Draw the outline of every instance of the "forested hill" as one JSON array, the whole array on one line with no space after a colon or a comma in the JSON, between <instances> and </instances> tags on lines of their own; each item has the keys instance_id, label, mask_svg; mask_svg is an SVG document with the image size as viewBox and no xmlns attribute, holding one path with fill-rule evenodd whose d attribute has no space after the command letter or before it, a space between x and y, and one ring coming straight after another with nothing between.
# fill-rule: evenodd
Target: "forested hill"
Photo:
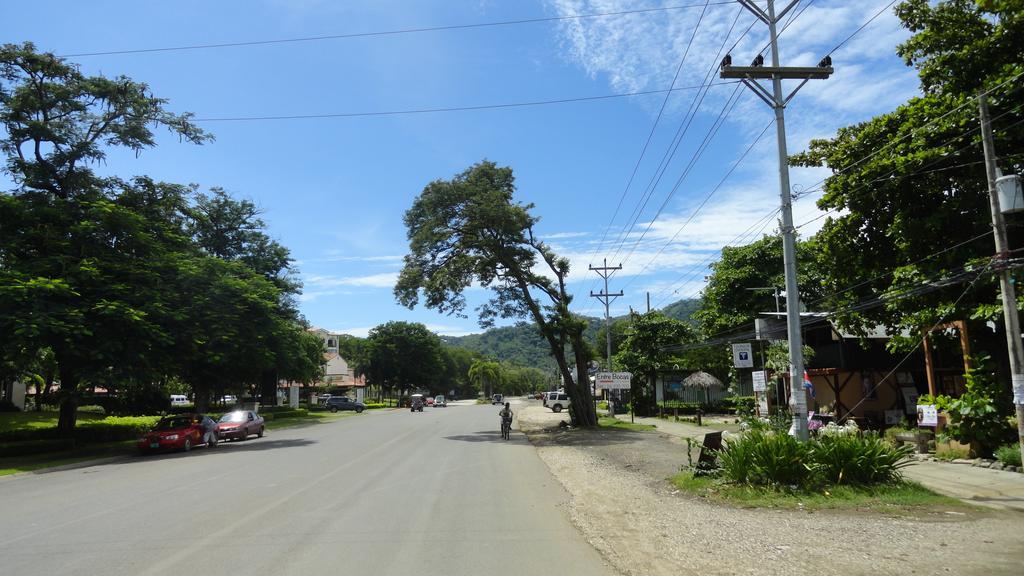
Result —
<instances>
[{"instance_id":1,"label":"forested hill","mask_svg":"<svg viewBox=\"0 0 1024 576\"><path fill-rule=\"evenodd\" d=\"M447 344L471 350L499 360L522 366L530 366L546 370L555 368L556 364L550 355L548 346L532 323L524 323L519 325L489 329L482 333L459 337L441 337ZM665 307L662 311L668 316L683 320L688 320L700 301L693 299L684 299ZM603 318L588 318L589 322L585 335L586 341L595 342L598 331L603 324ZM613 322L627 317L623 316L613 318Z\"/></svg>"}]
</instances>

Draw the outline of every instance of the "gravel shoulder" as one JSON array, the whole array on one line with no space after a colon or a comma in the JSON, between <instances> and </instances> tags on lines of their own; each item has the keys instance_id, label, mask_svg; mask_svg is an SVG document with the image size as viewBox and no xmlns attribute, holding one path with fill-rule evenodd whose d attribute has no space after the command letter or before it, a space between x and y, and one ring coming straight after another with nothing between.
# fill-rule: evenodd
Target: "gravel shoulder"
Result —
<instances>
[{"instance_id":1,"label":"gravel shoulder","mask_svg":"<svg viewBox=\"0 0 1024 576\"><path fill-rule=\"evenodd\" d=\"M683 495L665 480L687 462L686 445L677 438L655 432L558 430L557 422L568 419L535 405L519 410L519 425L535 445L542 460L571 496L568 508L572 521L611 564L626 575L663 575L689 573L708 575L755 574L816 575L841 572L848 575L903 574L1020 574L1024 556L1024 540L1020 536L1024 515L1014 512L939 510L913 517L857 512L814 512L734 508Z\"/></svg>"}]
</instances>

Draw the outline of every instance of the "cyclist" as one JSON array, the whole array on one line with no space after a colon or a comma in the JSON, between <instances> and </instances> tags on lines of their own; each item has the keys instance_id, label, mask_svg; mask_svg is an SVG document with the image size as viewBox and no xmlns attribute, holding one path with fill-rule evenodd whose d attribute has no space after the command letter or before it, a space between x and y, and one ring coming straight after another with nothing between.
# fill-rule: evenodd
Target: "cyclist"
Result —
<instances>
[{"instance_id":1,"label":"cyclist","mask_svg":"<svg viewBox=\"0 0 1024 576\"><path fill-rule=\"evenodd\" d=\"M510 428L513 417L513 412L510 407L510 403L506 402L503 409L499 411L499 415L502 419L502 432L503 436L505 435L506 427Z\"/></svg>"}]
</instances>

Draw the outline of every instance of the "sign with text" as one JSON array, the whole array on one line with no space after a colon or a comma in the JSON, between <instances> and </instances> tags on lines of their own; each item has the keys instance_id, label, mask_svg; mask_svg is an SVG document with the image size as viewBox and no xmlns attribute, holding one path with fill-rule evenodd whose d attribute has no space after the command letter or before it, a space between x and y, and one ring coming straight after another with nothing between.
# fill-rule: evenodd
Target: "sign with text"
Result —
<instances>
[{"instance_id":1,"label":"sign with text","mask_svg":"<svg viewBox=\"0 0 1024 576\"><path fill-rule=\"evenodd\" d=\"M765 371L752 371L753 385L753 392L766 392L766 383L767 383Z\"/></svg>"},{"instance_id":2,"label":"sign with text","mask_svg":"<svg viewBox=\"0 0 1024 576\"><path fill-rule=\"evenodd\" d=\"M918 426L936 427L938 423L938 415L936 406L931 404L917 404L918 422Z\"/></svg>"},{"instance_id":3,"label":"sign with text","mask_svg":"<svg viewBox=\"0 0 1024 576\"><path fill-rule=\"evenodd\" d=\"M749 343L740 343L738 344L732 344L732 348L734 367L739 368L753 368L753 364L752 345Z\"/></svg>"},{"instance_id":4,"label":"sign with text","mask_svg":"<svg viewBox=\"0 0 1024 576\"><path fill-rule=\"evenodd\" d=\"M628 372L599 372L596 376L596 387L600 389L611 390L627 390L631 388L631 378L632 374Z\"/></svg>"}]
</instances>

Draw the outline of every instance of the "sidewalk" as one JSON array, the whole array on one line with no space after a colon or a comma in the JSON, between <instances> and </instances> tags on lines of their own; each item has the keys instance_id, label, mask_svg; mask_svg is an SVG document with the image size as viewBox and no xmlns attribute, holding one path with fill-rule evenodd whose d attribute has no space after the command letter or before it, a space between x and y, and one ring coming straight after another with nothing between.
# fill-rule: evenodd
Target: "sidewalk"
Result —
<instances>
[{"instance_id":1,"label":"sidewalk","mask_svg":"<svg viewBox=\"0 0 1024 576\"><path fill-rule=\"evenodd\" d=\"M903 469L904 476L942 494L960 499L970 503L993 508L1014 510L1024 512L1024 474L974 467L969 465L923 461L918 461ZM635 417L635 423L654 425L659 432L678 437L700 439L708 432L722 430L728 427L713 424L701 427L691 423L647 417ZM616 417L629 421L629 414Z\"/></svg>"}]
</instances>

